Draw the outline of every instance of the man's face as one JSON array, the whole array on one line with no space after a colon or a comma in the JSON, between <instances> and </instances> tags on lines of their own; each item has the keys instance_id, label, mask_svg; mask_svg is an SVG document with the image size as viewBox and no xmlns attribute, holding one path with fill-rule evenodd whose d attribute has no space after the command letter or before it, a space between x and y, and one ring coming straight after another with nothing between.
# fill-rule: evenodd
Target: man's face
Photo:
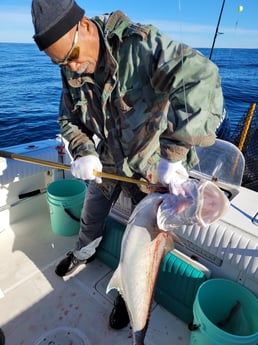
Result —
<instances>
[{"instance_id":1,"label":"man's face","mask_svg":"<svg viewBox=\"0 0 258 345\"><path fill-rule=\"evenodd\" d=\"M54 63L60 66L66 65L73 71L79 74L86 73L94 73L96 69L97 61L98 63L99 51L100 48L99 43L99 36L97 28L94 23L85 17L78 23L78 24L62 37L48 48L44 51L51 59Z\"/></svg>"}]
</instances>

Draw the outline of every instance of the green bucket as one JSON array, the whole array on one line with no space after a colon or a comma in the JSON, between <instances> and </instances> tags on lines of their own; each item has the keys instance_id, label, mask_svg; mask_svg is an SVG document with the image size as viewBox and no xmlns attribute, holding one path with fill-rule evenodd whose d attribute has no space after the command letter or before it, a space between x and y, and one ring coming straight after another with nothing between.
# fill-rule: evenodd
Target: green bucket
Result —
<instances>
[{"instance_id":1,"label":"green bucket","mask_svg":"<svg viewBox=\"0 0 258 345\"><path fill-rule=\"evenodd\" d=\"M65 180L60 180L53 182L48 186L47 191L47 200L49 205L50 213L51 227L53 232L58 235L65 236L72 236L78 234L80 226L80 217L86 191L86 186L85 182L79 180L73 179L67 179Z\"/></svg>"},{"instance_id":2,"label":"green bucket","mask_svg":"<svg viewBox=\"0 0 258 345\"><path fill-rule=\"evenodd\" d=\"M239 344L246 345L258 345L258 299L248 289L237 283L226 279L210 279L202 284L199 288L196 295L193 307L194 322L190 340L190 345L235 345Z\"/></svg>"}]
</instances>

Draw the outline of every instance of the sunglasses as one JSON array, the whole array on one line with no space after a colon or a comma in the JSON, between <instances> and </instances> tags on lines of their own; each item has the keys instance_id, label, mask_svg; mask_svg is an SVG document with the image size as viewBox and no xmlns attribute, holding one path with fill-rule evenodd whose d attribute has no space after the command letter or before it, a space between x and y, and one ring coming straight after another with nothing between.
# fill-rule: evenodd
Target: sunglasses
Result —
<instances>
[{"instance_id":1,"label":"sunglasses","mask_svg":"<svg viewBox=\"0 0 258 345\"><path fill-rule=\"evenodd\" d=\"M56 64L60 66L62 66L66 65L71 62L76 61L74 60L78 59L80 52L80 48L81 47L77 46L79 34L79 24L78 22L76 32L75 34L73 43L71 48L67 54L64 60L60 62L58 62L52 61Z\"/></svg>"}]
</instances>

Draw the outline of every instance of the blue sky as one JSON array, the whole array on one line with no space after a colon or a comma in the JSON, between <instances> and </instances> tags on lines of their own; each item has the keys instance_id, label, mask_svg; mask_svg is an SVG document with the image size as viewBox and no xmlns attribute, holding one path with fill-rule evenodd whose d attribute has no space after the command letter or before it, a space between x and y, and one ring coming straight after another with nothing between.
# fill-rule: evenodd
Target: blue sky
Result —
<instances>
[{"instance_id":1,"label":"blue sky","mask_svg":"<svg viewBox=\"0 0 258 345\"><path fill-rule=\"evenodd\" d=\"M126 13L132 20L143 23L151 23L157 26L164 32L168 34L174 39L188 44L196 48L211 47L221 7L223 0L160 0L156 2L149 0L129 0L125 1L119 0L96 0L92 1L81 0L77 0L77 3L86 10L86 15L90 17L119 9ZM223 32L217 38L215 47L242 48L258 48L258 0L226 0L224 9L220 24L219 32ZM32 42L33 30L31 19L30 8L31 0L0 0L0 42ZM244 10L240 13L237 6L243 6Z\"/></svg>"}]
</instances>

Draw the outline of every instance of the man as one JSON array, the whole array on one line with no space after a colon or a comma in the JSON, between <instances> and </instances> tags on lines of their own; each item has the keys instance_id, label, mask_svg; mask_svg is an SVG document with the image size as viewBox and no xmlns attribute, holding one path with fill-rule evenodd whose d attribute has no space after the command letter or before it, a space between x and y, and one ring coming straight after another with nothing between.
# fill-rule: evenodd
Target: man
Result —
<instances>
[{"instance_id":1,"label":"man","mask_svg":"<svg viewBox=\"0 0 258 345\"><path fill-rule=\"evenodd\" d=\"M69 150L74 159L71 169L73 176L90 182L82 211L79 238L75 248L57 265L56 274L62 276L70 273L77 267L91 260L102 238L104 223L110 209L117 199L121 190L131 197L133 204L137 204L146 194L136 184L120 183L105 179L96 178L93 170L146 180L154 183L159 182L177 192L180 188L180 183L188 177L187 171L198 162L194 149L195 145L206 146L214 144L216 129L221 120L223 111L223 99L217 67L198 52L183 44L174 41L151 25L143 25L134 23L120 11L115 12L90 19L84 16L84 11L72 0L32 0L32 15L35 32L34 39L40 50L44 51L54 63L60 66L63 89L58 119L63 137L69 142ZM110 319L111 328L121 328L126 326L129 320L122 299L117 297Z\"/></svg>"}]
</instances>

